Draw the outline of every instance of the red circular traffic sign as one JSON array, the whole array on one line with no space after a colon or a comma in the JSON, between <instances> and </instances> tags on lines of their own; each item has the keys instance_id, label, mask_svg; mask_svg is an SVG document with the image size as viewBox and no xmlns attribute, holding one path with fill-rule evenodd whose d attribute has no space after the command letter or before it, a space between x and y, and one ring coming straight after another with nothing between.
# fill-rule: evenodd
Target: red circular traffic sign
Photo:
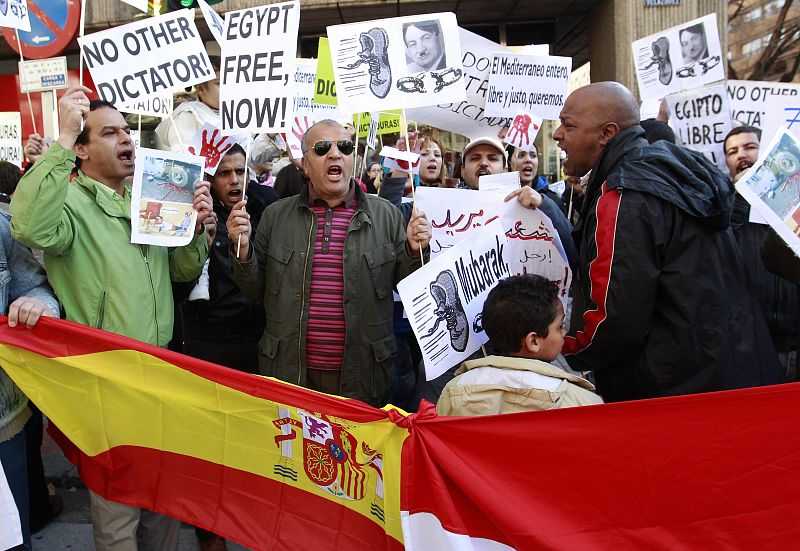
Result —
<instances>
[{"instance_id":1,"label":"red circular traffic sign","mask_svg":"<svg viewBox=\"0 0 800 551\"><path fill-rule=\"evenodd\" d=\"M57 56L63 52L76 35L80 22L80 14L81 4L80 0L28 0L27 4L31 26L31 31L19 31L19 37L22 44L22 51L24 58L39 59ZM9 28L3 28L3 35L7 43L19 54L19 49L15 29Z\"/></svg>"}]
</instances>

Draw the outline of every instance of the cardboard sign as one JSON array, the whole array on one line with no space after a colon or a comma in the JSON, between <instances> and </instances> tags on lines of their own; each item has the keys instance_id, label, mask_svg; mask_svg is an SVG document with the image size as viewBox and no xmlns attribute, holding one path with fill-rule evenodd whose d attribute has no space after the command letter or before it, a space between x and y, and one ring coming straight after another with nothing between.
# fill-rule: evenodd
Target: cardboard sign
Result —
<instances>
[{"instance_id":1,"label":"cardboard sign","mask_svg":"<svg viewBox=\"0 0 800 551\"><path fill-rule=\"evenodd\" d=\"M517 170L510 172L506 172L481 176L479 178L479 191L484 192L493 192L505 194L504 196L520 187L520 174Z\"/></svg>"},{"instance_id":2,"label":"cardboard sign","mask_svg":"<svg viewBox=\"0 0 800 551\"><path fill-rule=\"evenodd\" d=\"M78 38L85 62L101 98L117 106L126 105L214 79L215 71L209 60L202 40L195 26L193 10L181 10L156 17L144 19Z\"/></svg>"},{"instance_id":3,"label":"cardboard sign","mask_svg":"<svg viewBox=\"0 0 800 551\"><path fill-rule=\"evenodd\" d=\"M542 125L542 119L534 114L524 111L519 111L512 121L509 129L504 139L504 143L509 144L520 150L529 151L533 148L535 139Z\"/></svg>"},{"instance_id":4,"label":"cardboard sign","mask_svg":"<svg viewBox=\"0 0 800 551\"><path fill-rule=\"evenodd\" d=\"M490 70L489 87L486 99L486 113L490 115L513 117L520 111L531 112L544 119L557 120L568 94L568 85L572 62L570 57L548 56L534 56L510 54L495 54Z\"/></svg>"},{"instance_id":5,"label":"cardboard sign","mask_svg":"<svg viewBox=\"0 0 800 551\"><path fill-rule=\"evenodd\" d=\"M425 106L465 99L458 28L455 15L451 13L436 13L331 26L327 28L333 62L338 104L343 113L349 113Z\"/></svg>"},{"instance_id":6,"label":"cardboard sign","mask_svg":"<svg viewBox=\"0 0 800 551\"><path fill-rule=\"evenodd\" d=\"M136 114L148 116L152 116L164 118L169 117L173 110L173 93L167 93L141 99L137 101L132 101L125 105L119 106L119 110L126 113Z\"/></svg>"},{"instance_id":7,"label":"cardboard sign","mask_svg":"<svg viewBox=\"0 0 800 551\"><path fill-rule=\"evenodd\" d=\"M775 135L766 150L762 146L760 159L736 183L737 190L792 249L796 255L800 256L800 140L783 126Z\"/></svg>"},{"instance_id":8,"label":"cardboard sign","mask_svg":"<svg viewBox=\"0 0 800 551\"><path fill-rule=\"evenodd\" d=\"M216 174L217 167L226 153L233 145L237 143L236 137L230 136L224 136L218 128L211 124L205 123L188 144L188 152L193 155L199 156L205 158L204 168L204 172L212 176Z\"/></svg>"},{"instance_id":9,"label":"cardboard sign","mask_svg":"<svg viewBox=\"0 0 800 551\"><path fill-rule=\"evenodd\" d=\"M495 53L509 50L481 36L459 27L464 75L463 79L466 96L465 100L458 102L450 102L428 107L422 107L407 110L407 115L411 119L466 136L471 139L488 136L495 136L501 128L509 125L510 117L490 117L485 112L486 96L489 84L489 71Z\"/></svg>"},{"instance_id":10,"label":"cardboard sign","mask_svg":"<svg viewBox=\"0 0 800 551\"><path fill-rule=\"evenodd\" d=\"M292 104L294 96L294 73L300 10L300 2L293 1L276 4L265 5L227 13L225 20L224 41L222 48L222 64L220 78L220 111L223 131L274 132L284 132L291 128Z\"/></svg>"},{"instance_id":11,"label":"cardboard sign","mask_svg":"<svg viewBox=\"0 0 800 551\"><path fill-rule=\"evenodd\" d=\"M30 20L28 11L27 0L5 0L0 6L0 27L14 28L27 32L31 31Z\"/></svg>"},{"instance_id":12,"label":"cardboard sign","mask_svg":"<svg viewBox=\"0 0 800 551\"><path fill-rule=\"evenodd\" d=\"M561 299L566 300L572 276L564 248L556 231L548 217L538 209L526 209L515 200L505 202L506 191L494 192L441 188L416 187L416 206L426 214L431 223L432 235L430 243L432 259L494 220L500 220L506 232L512 274L536 273L558 283Z\"/></svg>"},{"instance_id":13,"label":"cardboard sign","mask_svg":"<svg viewBox=\"0 0 800 551\"><path fill-rule=\"evenodd\" d=\"M21 117L19 112L6 112L0 114L0 160L9 162L21 168L24 160L24 155L22 141L22 130Z\"/></svg>"},{"instance_id":14,"label":"cardboard sign","mask_svg":"<svg viewBox=\"0 0 800 551\"><path fill-rule=\"evenodd\" d=\"M207 3L203 0L196 0L197 4L200 8L206 23L213 37L221 47L224 43L223 35L224 29L224 19Z\"/></svg>"},{"instance_id":15,"label":"cardboard sign","mask_svg":"<svg viewBox=\"0 0 800 551\"><path fill-rule=\"evenodd\" d=\"M666 100L670 115L671 125L676 132L681 144L688 148L702 153L716 164L724 173L728 173L723 141L731 129L731 112L726 89L724 83L718 84L668 95Z\"/></svg>"},{"instance_id":16,"label":"cardboard sign","mask_svg":"<svg viewBox=\"0 0 800 551\"><path fill-rule=\"evenodd\" d=\"M202 157L183 153L141 148L136 151L135 166L131 196L131 242L164 246L185 246L193 239L198 212L192 206L196 183L202 180L203 168L205 161Z\"/></svg>"},{"instance_id":17,"label":"cardboard sign","mask_svg":"<svg viewBox=\"0 0 800 551\"><path fill-rule=\"evenodd\" d=\"M699 87L725 79L723 54L721 50L716 18L716 14L710 14L632 42L633 57L641 99L663 96L670 93Z\"/></svg>"},{"instance_id":18,"label":"cardboard sign","mask_svg":"<svg viewBox=\"0 0 800 551\"><path fill-rule=\"evenodd\" d=\"M67 68L67 61L65 56L44 59L23 61L19 62L20 90L24 93L61 89L68 87Z\"/></svg>"},{"instance_id":19,"label":"cardboard sign","mask_svg":"<svg viewBox=\"0 0 800 551\"><path fill-rule=\"evenodd\" d=\"M329 42L327 37L320 37L318 42L317 71L315 82L314 103L336 106L338 102L336 94L336 87L330 49Z\"/></svg>"},{"instance_id":20,"label":"cardboard sign","mask_svg":"<svg viewBox=\"0 0 800 551\"><path fill-rule=\"evenodd\" d=\"M413 273L400 282L397 287L410 323L420 345L425 363L426 379L431 380L458 364L481 347L488 339L481 325L480 317L485 299L489 292L499 280L510 275L509 259L504 228L499 221L493 221Z\"/></svg>"},{"instance_id":21,"label":"cardboard sign","mask_svg":"<svg viewBox=\"0 0 800 551\"><path fill-rule=\"evenodd\" d=\"M769 82L728 80L727 85L728 96L730 100L732 118L744 124L759 127L762 131L761 143L765 144L770 142L780 126L787 126L791 131L795 131L800 125L800 120L795 120L797 113L796 108L800 107L800 84Z\"/></svg>"}]
</instances>

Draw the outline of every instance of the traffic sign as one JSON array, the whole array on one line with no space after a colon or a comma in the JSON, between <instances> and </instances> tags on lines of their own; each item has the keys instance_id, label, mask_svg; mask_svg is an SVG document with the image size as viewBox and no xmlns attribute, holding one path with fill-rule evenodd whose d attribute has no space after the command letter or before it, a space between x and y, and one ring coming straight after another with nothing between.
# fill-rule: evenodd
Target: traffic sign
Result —
<instances>
[{"instance_id":1,"label":"traffic sign","mask_svg":"<svg viewBox=\"0 0 800 551\"><path fill-rule=\"evenodd\" d=\"M56 56L63 52L76 35L80 21L80 0L27 0L31 27L31 32L19 32L19 37L23 45L22 53L25 58L40 59ZM14 29L4 28L3 35L7 43L19 54L19 49Z\"/></svg>"}]
</instances>

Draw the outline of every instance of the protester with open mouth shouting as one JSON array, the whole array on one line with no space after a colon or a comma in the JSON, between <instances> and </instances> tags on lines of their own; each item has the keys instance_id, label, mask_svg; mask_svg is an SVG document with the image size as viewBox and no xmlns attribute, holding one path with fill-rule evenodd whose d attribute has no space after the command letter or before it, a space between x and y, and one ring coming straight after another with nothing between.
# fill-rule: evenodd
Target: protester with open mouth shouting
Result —
<instances>
[{"instance_id":1,"label":"protester with open mouth shouting","mask_svg":"<svg viewBox=\"0 0 800 551\"><path fill-rule=\"evenodd\" d=\"M328 119L314 124L301 139L302 167L310 182L300 195L278 201L265 210L254 237L244 201L236 204L227 222L235 281L254 300L264 299L266 326L260 345L260 368L262 374L327 393L358 399L376 406L383 405L389 388L396 347L392 324L394 285L421 265L421 255L427 255L431 229L425 213L414 211L406 231L399 211L386 201L366 193L353 181L354 145L343 125Z\"/></svg>"}]
</instances>

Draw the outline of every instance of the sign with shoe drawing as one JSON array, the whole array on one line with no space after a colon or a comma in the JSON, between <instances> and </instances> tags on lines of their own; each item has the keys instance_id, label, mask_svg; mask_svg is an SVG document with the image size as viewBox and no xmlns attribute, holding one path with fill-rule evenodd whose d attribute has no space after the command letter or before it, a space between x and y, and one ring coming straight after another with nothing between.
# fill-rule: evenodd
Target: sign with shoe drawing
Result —
<instances>
[{"instance_id":1,"label":"sign with shoe drawing","mask_svg":"<svg viewBox=\"0 0 800 551\"><path fill-rule=\"evenodd\" d=\"M339 107L346 114L359 112L418 107L465 100L465 91L458 25L454 13L436 13L331 26L327 28Z\"/></svg>"},{"instance_id":2,"label":"sign with shoe drawing","mask_svg":"<svg viewBox=\"0 0 800 551\"><path fill-rule=\"evenodd\" d=\"M678 91L692 89L725 79L724 62L720 44L716 15L713 13L632 42L633 57L639 89L640 99L659 97Z\"/></svg>"},{"instance_id":3,"label":"sign with shoe drawing","mask_svg":"<svg viewBox=\"0 0 800 551\"><path fill-rule=\"evenodd\" d=\"M434 379L478 350L488 339L481 325L481 312L488 293L499 280L510 275L508 248L504 226L496 219L407 277L398 284L398 291L423 355L427 380Z\"/></svg>"}]
</instances>

